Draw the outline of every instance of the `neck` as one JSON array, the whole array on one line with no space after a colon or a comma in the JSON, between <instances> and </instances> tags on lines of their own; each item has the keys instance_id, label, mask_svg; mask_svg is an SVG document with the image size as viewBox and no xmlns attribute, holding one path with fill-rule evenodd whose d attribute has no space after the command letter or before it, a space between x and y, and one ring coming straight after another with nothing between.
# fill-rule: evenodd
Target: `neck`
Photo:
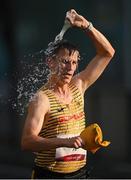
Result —
<instances>
[{"instance_id":1,"label":"neck","mask_svg":"<svg viewBox=\"0 0 131 180\"><path fill-rule=\"evenodd\" d=\"M58 79L51 77L53 78L50 78L47 84L48 88L52 90L53 90L60 102L68 104L71 103L72 99L71 91L70 90L69 85L68 83L64 84L62 82L58 81Z\"/></svg>"},{"instance_id":2,"label":"neck","mask_svg":"<svg viewBox=\"0 0 131 180\"><path fill-rule=\"evenodd\" d=\"M48 87L54 91L54 92L65 95L66 94L69 92L69 84L65 84L61 83L54 77L50 77L47 84L48 84Z\"/></svg>"}]
</instances>

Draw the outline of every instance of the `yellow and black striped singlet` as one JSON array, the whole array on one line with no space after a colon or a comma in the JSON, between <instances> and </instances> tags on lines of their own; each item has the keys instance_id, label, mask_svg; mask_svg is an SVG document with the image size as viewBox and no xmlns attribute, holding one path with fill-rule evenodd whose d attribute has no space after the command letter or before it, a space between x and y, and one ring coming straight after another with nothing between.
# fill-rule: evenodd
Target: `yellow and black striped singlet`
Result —
<instances>
[{"instance_id":1,"label":"yellow and black striped singlet","mask_svg":"<svg viewBox=\"0 0 131 180\"><path fill-rule=\"evenodd\" d=\"M45 88L45 87L41 88L41 91L46 94L49 99L50 105L50 111L48 117L45 122L39 134L39 136L46 138L66 138L78 136L85 127L84 101L83 98L77 87L72 84L69 86L72 94L73 99L71 103L68 105L65 104L60 102L57 98L55 94L50 90ZM55 172L66 173L70 173L76 171L81 168L86 164L86 151L81 148L78 149L62 147L60 148L52 149L48 150L44 150L40 152L36 153L36 156L35 163L37 166L44 167L50 170Z\"/></svg>"}]
</instances>

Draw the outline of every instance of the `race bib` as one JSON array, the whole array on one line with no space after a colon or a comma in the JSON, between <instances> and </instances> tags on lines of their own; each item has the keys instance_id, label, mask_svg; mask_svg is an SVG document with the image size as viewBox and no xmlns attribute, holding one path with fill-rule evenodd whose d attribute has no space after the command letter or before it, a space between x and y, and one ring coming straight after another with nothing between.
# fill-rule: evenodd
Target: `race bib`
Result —
<instances>
[{"instance_id":1,"label":"race bib","mask_svg":"<svg viewBox=\"0 0 131 180\"><path fill-rule=\"evenodd\" d=\"M80 161L85 159L86 157L86 150L85 150L81 148L76 149L74 148L60 147L61 148L56 148L56 155L55 157L56 161ZM69 138L79 136L75 134L76 135L71 134L65 135L61 134L63 135L59 135L56 137L61 138Z\"/></svg>"}]
</instances>

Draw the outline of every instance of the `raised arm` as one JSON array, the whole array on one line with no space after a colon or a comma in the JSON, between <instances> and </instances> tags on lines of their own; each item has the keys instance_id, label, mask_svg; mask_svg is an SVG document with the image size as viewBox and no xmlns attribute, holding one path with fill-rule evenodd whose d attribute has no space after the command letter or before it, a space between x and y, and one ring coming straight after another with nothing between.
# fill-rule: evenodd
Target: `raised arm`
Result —
<instances>
[{"instance_id":1,"label":"raised arm","mask_svg":"<svg viewBox=\"0 0 131 180\"><path fill-rule=\"evenodd\" d=\"M90 38L94 45L96 49L96 54L95 56L86 67L83 71L78 74L80 75L75 76L73 80L75 84L79 87L82 92L84 93L86 89L90 86L97 80L104 70L112 58L115 52L113 48L109 42L104 35L100 32L94 27L93 27L92 23L91 23L82 16L78 14L77 14L75 10L70 10L67 14L67 18L70 22L72 26L81 28L81 29L86 31L87 36Z\"/></svg>"}]
</instances>

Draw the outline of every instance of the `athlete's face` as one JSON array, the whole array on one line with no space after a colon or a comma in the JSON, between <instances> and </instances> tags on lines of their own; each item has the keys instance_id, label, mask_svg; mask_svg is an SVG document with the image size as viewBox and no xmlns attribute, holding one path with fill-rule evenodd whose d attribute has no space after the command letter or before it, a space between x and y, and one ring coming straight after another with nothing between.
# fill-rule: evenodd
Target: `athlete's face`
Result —
<instances>
[{"instance_id":1,"label":"athlete's face","mask_svg":"<svg viewBox=\"0 0 131 180\"><path fill-rule=\"evenodd\" d=\"M52 62L53 62L51 72L52 70L53 74L57 77L57 80L63 84L68 83L71 81L72 77L73 76L78 64L78 62L79 52L77 51L72 51L70 54L68 49L63 48L61 49L60 49Z\"/></svg>"}]
</instances>

